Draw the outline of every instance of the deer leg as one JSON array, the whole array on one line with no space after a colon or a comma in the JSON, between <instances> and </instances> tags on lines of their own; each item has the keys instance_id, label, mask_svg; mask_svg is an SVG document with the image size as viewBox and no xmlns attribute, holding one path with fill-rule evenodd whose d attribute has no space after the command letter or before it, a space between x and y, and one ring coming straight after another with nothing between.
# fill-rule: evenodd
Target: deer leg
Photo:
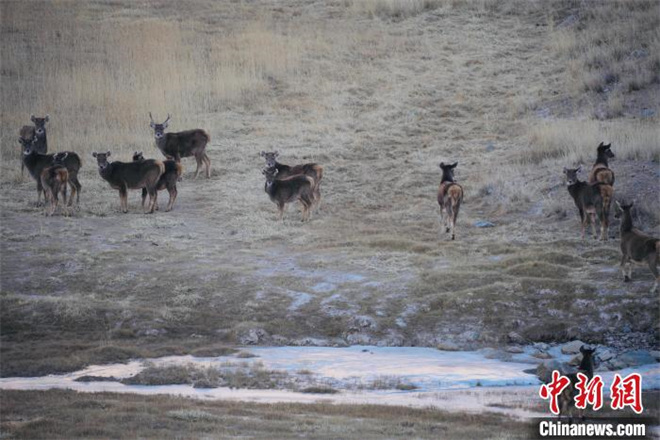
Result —
<instances>
[{"instance_id":1,"label":"deer leg","mask_svg":"<svg viewBox=\"0 0 660 440\"><path fill-rule=\"evenodd\" d=\"M79 205L79 200L82 186L81 185L77 177L77 173L72 179L76 188L76 205Z\"/></svg>"},{"instance_id":2,"label":"deer leg","mask_svg":"<svg viewBox=\"0 0 660 440\"><path fill-rule=\"evenodd\" d=\"M37 181L37 187L38 195L37 206L40 206L41 204L41 196L43 192L44 194L44 199L46 199L46 196L45 191L40 181Z\"/></svg>"},{"instance_id":3,"label":"deer leg","mask_svg":"<svg viewBox=\"0 0 660 440\"><path fill-rule=\"evenodd\" d=\"M195 175L194 179L196 180L198 177L200 170L200 168L203 162L203 159L201 155L196 155L195 157L197 165L196 172L195 170Z\"/></svg>"},{"instance_id":4,"label":"deer leg","mask_svg":"<svg viewBox=\"0 0 660 440\"><path fill-rule=\"evenodd\" d=\"M74 196L76 195L77 191L78 190L70 178L67 183L66 181L64 184L65 188L67 184L71 187L71 194L69 198L68 205L69 206L71 206L73 203ZM63 202L66 204L66 201Z\"/></svg>"},{"instance_id":5,"label":"deer leg","mask_svg":"<svg viewBox=\"0 0 660 440\"><path fill-rule=\"evenodd\" d=\"M206 153L204 151L203 156L203 160L205 164L206 168L206 177L209 178L211 177L211 163L210 159Z\"/></svg>"},{"instance_id":6,"label":"deer leg","mask_svg":"<svg viewBox=\"0 0 660 440\"><path fill-rule=\"evenodd\" d=\"M631 281L630 277L627 275L626 270L626 264L628 260L627 256L624 254L622 257L622 259L620 265L621 270L624 277L624 282L628 282Z\"/></svg>"},{"instance_id":7,"label":"deer leg","mask_svg":"<svg viewBox=\"0 0 660 440\"><path fill-rule=\"evenodd\" d=\"M451 239L454 240L455 240L455 228L456 218L455 211L453 217L452 215L451 224Z\"/></svg>"},{"instance_id":8,"label":"deer leg","mask_svg":"<svg viewBox=\"0 0 660 440\"><path fill-rule=\"evenodd\" d=\"M166 209L166 213L172 210L174 202L176 199L178 192L176 186L177 185L175 185L168 188L169 196L169 200L168 205Z\"/></svg>"},{"instance_id":9,"label":"deer leg","mask_svg":"<svg viewBox=\"0 0 660 440\"><path fill-rule=\"evenodd\" d=\"M301 195L300 199L302 206L303 209L302 214L302 220L303 222L310 219L310 209L313 202L310 199L307 195Z\"/></svg>"},{"instance_id":10,"label":"deer leg","mask_svg":"<svg viewBox=\"0 0 660 440\"><path fill-rule=\"evenodd\" d=\"M147 214L154 213L157 202L157 191L155 187L151 186L147 188L147 189L150 199L149 203L149 207L147 211L144 212Z\"/></svg>"},{"instance_id":11,"label":"deer leg","mask_svg":"<svg viewBox=\"0 0 660 440\"><path fill-rule=\"evenodd\" d=\"M50 187L52 188L47 189L51 199L50 208L50 215L52 216L54 213L59 203L58 195L59 189L60 188L56 188Z\"/></svg>"},{"instance_id":12,"label":"deer leg","mask_svg":"<svg viewBox=\"0 0 660 440\"><path fill-rule=\"evenodd\" d=\"M141 199L141 205L144 210L144 207L147 195L147 190L146 188L142 188Z\"/></svg>"},{"instance_id":13,"label":"deer leg","mask_svg":"<svg viewBox=\"0 0 660 440\"><path fill-rule=\"evenodd\" d=\"M285 203L278 203L279 219L279 220L283 222L284 214Z\"/></svg>"},{"instance_id":14,"label":"deer leg","mask_svg":"<svg viewBox=\"0 0 660 440\"><path fill-rule=\"evenodd\" d=\"M650 269L654 277L654 283L651 289L650 293L655 293L657 290L659 279L658 271L657 267L658 259L658 254L656 253L652 253L654 254L649 255L648 260L649 269Z\"/></svg>"},{"instance_id":15,"label":"deer leg","mask_svg":"<svg viewBox=\"0 0 660 440\"><path fill-rule=\"evenodd\" d=\"M590 215L592 234L592 235L595 240L598 236L596 226L596 214L594 213L590 213Z\"/></svg>"},{"instance_id":16,"label":"deer leg","mask_svg":"<svg viewBox=\"0 0 660 440\"><path fill-rule=\"evenodd\" d=\"M127 189L123 187L119 189L120 203L120 208L123 213L127 213L128 212L127 193Z\"/></svg>"},{"instance_id":17,"label":"deer leg","mask_svg":"<svg viewBox=\"0 0 660 440\"><path fill-rule=\"evenodd\" d=\"M62 190L61 188L63 204L63 209L64 215L68 216L67 199L67 182L62 183ZM69 202L72 198L72 195L69 199Z\"/></svg>"}]
</instances>

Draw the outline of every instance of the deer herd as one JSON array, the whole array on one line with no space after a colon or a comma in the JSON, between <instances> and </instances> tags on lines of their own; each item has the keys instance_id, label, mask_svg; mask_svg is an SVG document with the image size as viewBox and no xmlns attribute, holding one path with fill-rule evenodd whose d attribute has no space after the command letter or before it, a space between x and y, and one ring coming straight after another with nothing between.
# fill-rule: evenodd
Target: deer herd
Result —
<instances>
[{"instance_id":1,"label":"deer herd","mask_svg":"<svg viewBox=\"0 0 660 440\"><path fill-rule=\"evenodd\" d=\"M177 183L182 177L181 158L194 157L197 164L195 180L203 166L207 178L211 178L211 160L205 151L211 136L204 130L198 129L166 134L171 115L161 124L156 124L150 112L150 127L154 130L155 144L166 160L145 159L140 151L135 153L131 162L109 161L111 151L91 153L97 162L99 175L114 189L119 191L121 209L125 214L128 210L128 189L142 189L142 208L149 194L149 204L144 213L152 213L158 209L157 197L159 191L167 189L169 196L166 212L171 210L177 197ZM67 151L48 155L46 126L50 117L39 118L31 115L32 126L23 126L19 132L19 141L22 146L21 174L26 168L37 184L39 205L43 193L45 200L45 215L53 215L62 196L63 213L67 216L75 198L78 206L81 190L78 174L82 163L77 153ZM579 212L582 239L590 223L593 234L597 239L596 218L600 223L600 239L604 241L608 238L609 216L611 204L614 199L614 173L609 167L608 160L615 157L610 144L601 143L597 148L597 157L585 183L577 177L583 167L563 168L568 190ZM262 172L266 179L264 188L271 201L277 205L280 220L283 220L285 205L299 201L302 206L302 221L310 220L313 209L318 208L321 200L320 186L323 176L323 166L313 163L291 166L277 162L279 152L260 152L266 162ZM657 268L660 250L660 241L634 228L631 213L632 203L626 204L615 201L615 218L621 218L620 229L622 258L621 267L626 283L631 280L631 263L647 264L655 278L652 292L656 292L659 279ZM445 230L454 241L457 217L463 200L463 188L455 181L454 172L458 162L451 164L439 163L442 175L437 197ZM72 189L67 204L67 185Z\"/></svg>"}]
</instances>

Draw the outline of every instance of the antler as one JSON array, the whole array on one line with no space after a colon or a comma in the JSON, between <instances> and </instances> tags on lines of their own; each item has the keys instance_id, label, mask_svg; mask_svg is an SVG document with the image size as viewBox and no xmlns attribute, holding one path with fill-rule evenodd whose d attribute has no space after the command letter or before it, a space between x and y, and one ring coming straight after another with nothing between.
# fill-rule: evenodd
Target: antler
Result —
<instances>
[{"instance_id":1,"label":"antler","mask_svg":"<svg viewBox=\"0 0 660 440\"><path fill-rule=\"evenodd\" d=\"M169 113L168 114L167 119L162 123L164 124L168 123L171 117Z\"/></svg>"}]
</instances>

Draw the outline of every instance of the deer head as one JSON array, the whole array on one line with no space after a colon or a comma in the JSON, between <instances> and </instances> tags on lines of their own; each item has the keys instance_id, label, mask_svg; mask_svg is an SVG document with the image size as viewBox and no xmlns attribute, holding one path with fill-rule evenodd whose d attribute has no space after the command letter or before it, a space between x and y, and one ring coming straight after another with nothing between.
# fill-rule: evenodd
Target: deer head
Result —
<instances>
[{"instance_id":1,"label":"deer head","mask_svg":"<svg viewBox=\"0 0 660 440\"><path fill-rule=\"evenodd\" d=\"M266 167L268 168L272 168L276 166L277 162L277 160L276 160L279 155L278 151L269 152L261 151L260 156L265 158L266 162Z\"/></svg>"},{"instance_id":2,"label":"deer head","mask_svg":"<svg viewBox=\"0 0 660 440\"><path fill-rule=\"evenodd\" d=\"M38 118L33 115L31 115L31 121L34 123L35 127L35 132L38 136L42 136L45 132L45 124L50 121L49 120L49 116L48 114L43 118Z\"/></svg>"},{"instance_id":3,"label":"deer head","mask_svg":"<svg viewBox=\"0 0 660 440\"><path fill-rule=\"evenodd\" d=\"M568 168L564 167L563 171L564 175L565 173L567 186L571 186L579 181L579 177L578 175L582 168L582 165L580 165L576 168Z\"/></svg>"},{"instance_id":4,"label":"deer head","mask_svg":"<svg viewBox=\"0 0 660 440\"><path fill-rule=\"evenodd\" d=\"M110 163L107 159L107 158L111 156L111 152L107 151L106 153L101 153L93 152L91 155L97 159L97 164L99 168L99 170L103 170L107 168Z\"/></svg>"},{"instance_id":5,"label":"deer head","mask_svg":"<svg viewBox=\"0 0 660 440\"><path fill-rule=\"evenodd\" d=\"M154 130L154 134L156 139L159 139L163 137L168 126L168 123L171 117L168 113L168 115L167 119L161 124L156 124L152 116L151 111L149 114L151 120L150 123L151 128Z\"/></svg>"},{"instance_id":6,"label":"deer head","mask_svg":"<svg viewBox=\"0 0 660 440\"><path fill-rule=\"evenodd\" d=\"M611 143L606 145L602 141L599 146L597 148L597 152L599 156L602 155L609 159L614 158L615 156L611 149Z\"/></svg>"}]
</instances>

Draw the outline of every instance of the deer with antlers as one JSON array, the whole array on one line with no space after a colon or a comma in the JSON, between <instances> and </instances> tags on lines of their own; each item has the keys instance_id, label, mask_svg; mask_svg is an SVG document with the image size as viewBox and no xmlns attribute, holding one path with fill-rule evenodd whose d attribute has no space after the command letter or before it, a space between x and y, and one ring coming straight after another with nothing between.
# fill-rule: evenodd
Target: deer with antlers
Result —
<instances>
[{"instance_id":1,"label":"deer with antlers","mask_svg":"<svg viewBox=\"0 0 660 440\"><path fill-rule=\"evenodd\" d=\"M210 179L211 173L211 161L206 152L206 147L210 140L210 136L204 129L196 129L179 132L169 133L165 133L171 118L170 114L162 124L156 124L150 112L149 115L151 120L150 125L154 132L156 145L166 158L175 160L179 164L182 158L194 156L198 165L195 174L195 180L198 176L202 165L205 165L206 177Z\"/></svg>"},{"instance_id":2,"label":"deer with antlers","mask_svg":"<svg viewBox=\"0 0 660 440\"><path fill-rule=\"evenodd\" d=\"M457 218L463 199L463 188L454 180L454 170L459 162L447 165L443 162L438 165L442 171L442 177L437 196L437 200L441 210L441 218L444 222L445 233L451 232L451 239L455 240L455 227Z\"/></svg>"}]
</instances>

